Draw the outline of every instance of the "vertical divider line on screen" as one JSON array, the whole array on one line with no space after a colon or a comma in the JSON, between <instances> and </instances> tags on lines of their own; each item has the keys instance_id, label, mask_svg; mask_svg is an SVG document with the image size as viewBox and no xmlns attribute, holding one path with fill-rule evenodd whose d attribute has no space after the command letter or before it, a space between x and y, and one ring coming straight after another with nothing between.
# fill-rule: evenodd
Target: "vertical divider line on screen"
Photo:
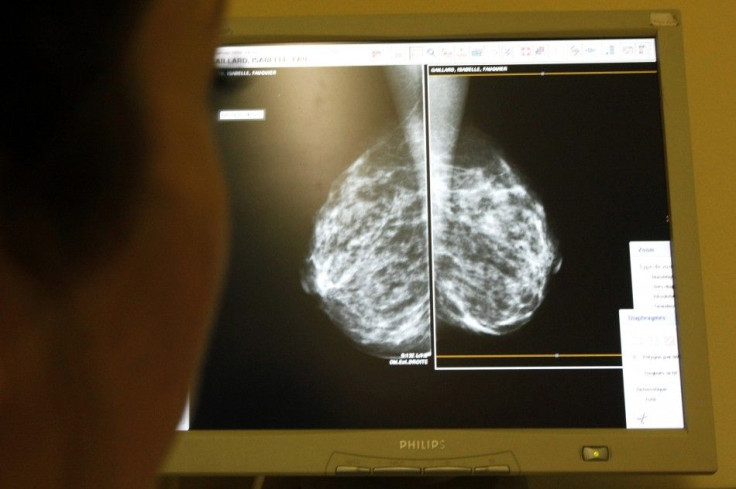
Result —
<instances>
[{"instance_id":1,"label":"vertical divider line on screen","mask_svg":"<svg viewBox=\"0 0 736 489\"><path fill-rule=\"evenodd\" d=\"M422 65L423 124L424 130L426 180L427 226L427 238L429 297L430 328L432 351L434 370L438 369L437 360L437 338L436 325L435 302L434 262L433 247L432 205L431 178L431 163L430 140L430 106L428 84L428 66Z\"/></svg>"}]
</instances>

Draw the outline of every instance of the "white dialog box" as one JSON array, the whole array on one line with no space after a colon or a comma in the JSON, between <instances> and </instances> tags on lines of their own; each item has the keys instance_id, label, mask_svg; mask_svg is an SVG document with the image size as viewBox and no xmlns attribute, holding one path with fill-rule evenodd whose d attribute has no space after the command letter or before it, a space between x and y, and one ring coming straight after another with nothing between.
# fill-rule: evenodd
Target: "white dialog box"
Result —
<instances>
[{"instance_id":1,"label":"white dialog box","mask_svg":"<svg viewBox=\"0 0 736 489\"><path fill-rule=\"evenodd\" d=\"M669 241L637 241L629 243L632 281L633 303L635 309L646 309L675 308L674 297L673 278L671 258L671 249Z\"/></svg>"},{"instance_id":2,"label":"white dialog box","mask_svg":"<svg viewBox=\"0 0 736 489\"><path fill-rule=\"evenodd\" d=\"M634 309L620 309L619 314L626 411L627 429L684 428L677 331L670 247L669 241L651 242L630 242L633 301Z\"/></svg>"}]
</instances>

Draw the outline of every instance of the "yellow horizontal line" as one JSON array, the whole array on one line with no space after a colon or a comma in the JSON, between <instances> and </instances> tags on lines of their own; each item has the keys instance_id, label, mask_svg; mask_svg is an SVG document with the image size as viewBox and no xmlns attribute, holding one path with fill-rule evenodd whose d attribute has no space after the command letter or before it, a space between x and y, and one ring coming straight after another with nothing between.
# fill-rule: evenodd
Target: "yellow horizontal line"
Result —
<instances>
[{"instance_id":1,"label":"yellow horizontal line","mask_svg":"<svg viewBox=\"0 0 736 489\"><path fill-rule=\"evenodd\" d=\"M450 75L459 76L548 76L571 75L607 75L630 74L656 74L657 70L642 70L640 71L591 71L569 72L529 72L507 73L495 73L491 72L487 73L456 73Z\"/></svg>"},{"instance_id":2,"label":"yellow horizontal line","mask_svg":"<svg viewBox=\"0 0 736 489\"><path fill-rule=\"evenodd\" d=\"M600 357L615 358L622 357L622 354L611 353L611 354L604 353L598 354L565 354L562 353L558 354L514 354L492 355L437 355L437 359L456 359L460 358L464 359L481 358L485 358L489 359L496 358L602 358Z\"/></svg>"}]
</instances>

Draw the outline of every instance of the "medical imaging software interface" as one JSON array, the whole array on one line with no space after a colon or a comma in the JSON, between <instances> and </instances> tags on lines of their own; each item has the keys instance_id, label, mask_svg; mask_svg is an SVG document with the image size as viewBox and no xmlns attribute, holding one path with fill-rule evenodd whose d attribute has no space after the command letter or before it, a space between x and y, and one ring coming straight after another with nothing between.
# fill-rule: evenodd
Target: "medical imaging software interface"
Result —
<instances>
[{"instance_id":1,"label":"medical imaging software interface","mask_svg":"<svg viewBox=\"0 0 736 489\"><path fill-rule=\"evenodd\" d=\"M670 224L656 42L650 39L594 39L226 46L217 50L213 116L230 194L233 226L230 266L218 322L190 424L191 429L468 428L683 428L683 419L670 240Z\"/></svg>"}]
</instances>

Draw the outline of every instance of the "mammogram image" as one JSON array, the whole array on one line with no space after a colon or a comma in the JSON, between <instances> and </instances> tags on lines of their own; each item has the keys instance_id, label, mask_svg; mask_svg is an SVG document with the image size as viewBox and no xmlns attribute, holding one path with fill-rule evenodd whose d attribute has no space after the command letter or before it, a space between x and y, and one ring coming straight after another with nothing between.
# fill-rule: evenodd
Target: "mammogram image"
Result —
<instances>
[{"instance_id":1,"label":"mammogram image","mask_svg":"<svg viewBox=\"0 0 736 489\"><path fill-rule=\"evenodd\" d=\"M400 67L386 69L402 121L382 136L335 180L324 204L315 217L314 230L303 273L303 289L319 298L322 309L359 348L376 357L391 358L406 352L431 353L433 324L484 335L504 335L521 327L529 321L545 297L550 276L559 270L562 260L542 204L510 162L505 161L488 136L463 122L463 107L467 91L466 77L428 77L427 89L429 103L425 105L421 67Z\"/></svg>"}]
</instances>

